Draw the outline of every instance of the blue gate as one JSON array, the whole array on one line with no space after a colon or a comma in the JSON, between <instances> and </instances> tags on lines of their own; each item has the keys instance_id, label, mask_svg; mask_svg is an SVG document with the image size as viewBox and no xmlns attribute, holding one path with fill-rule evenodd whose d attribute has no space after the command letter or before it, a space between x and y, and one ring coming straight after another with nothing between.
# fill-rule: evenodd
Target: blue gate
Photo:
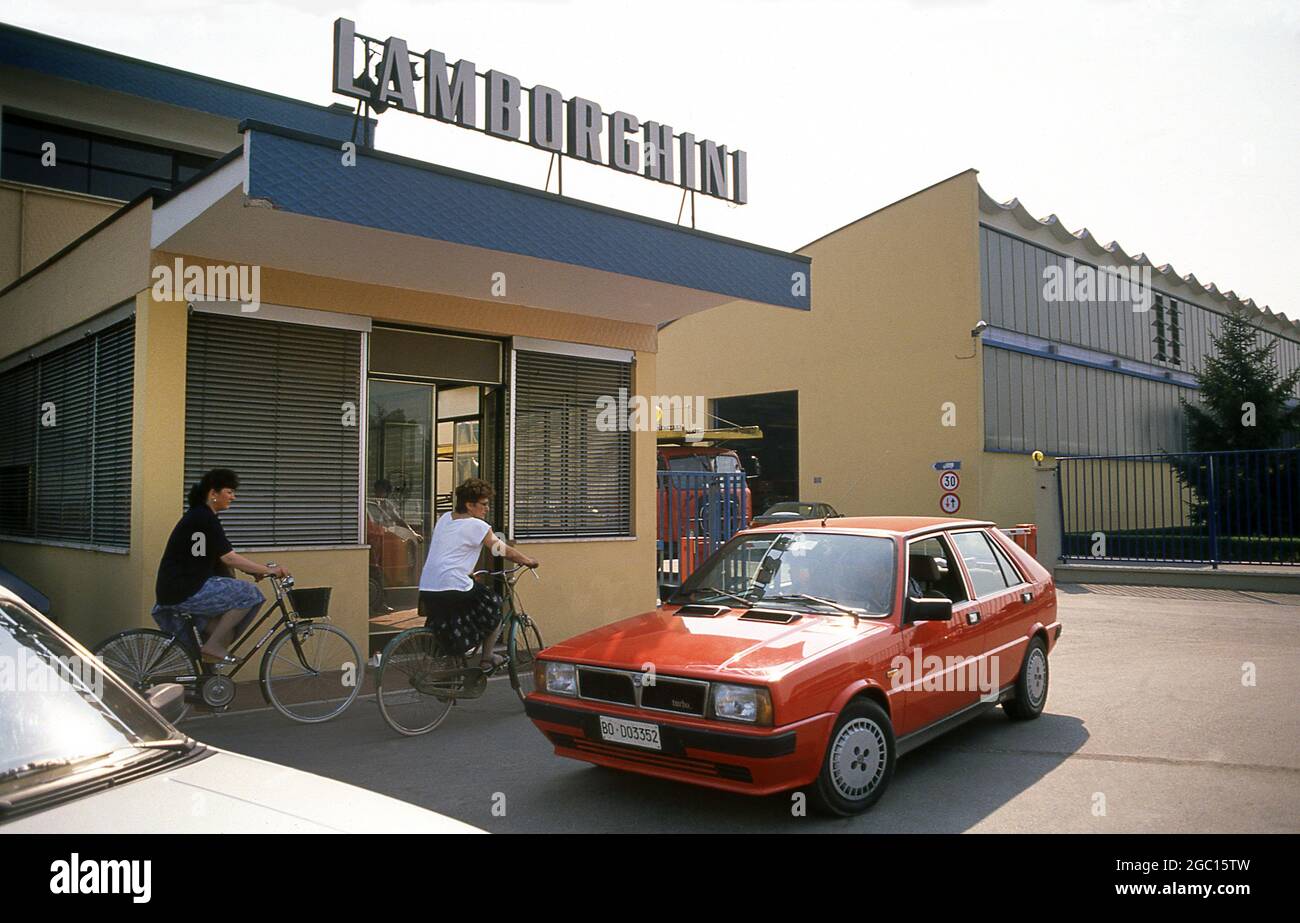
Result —
<instances>
[{"instance_id":1,"label":"blue gate","mask_svg":"<svg viewBox=\"0 0 1300 923\"><path fill-rule=\"evenodd\" d=\"M1062 457L1058 459L1058 490L1062 530L1062 560L1083 562L1103 560L1165 563L1298 565L1300 554L1300 448L1166 454Z\"/></svg>"},{"instance_id":2,"label":"blue gate","mask_svg":"<svg viewBox=\"0 0 1300 923\"><path fill-rule=\"evenodd\" d=\"M750 498L745 473L719 473L692 471L658 471L657 476L657 561L659 586L664 590L676 587L725 542L748 525Z\"/></svg>"}]
</instances>

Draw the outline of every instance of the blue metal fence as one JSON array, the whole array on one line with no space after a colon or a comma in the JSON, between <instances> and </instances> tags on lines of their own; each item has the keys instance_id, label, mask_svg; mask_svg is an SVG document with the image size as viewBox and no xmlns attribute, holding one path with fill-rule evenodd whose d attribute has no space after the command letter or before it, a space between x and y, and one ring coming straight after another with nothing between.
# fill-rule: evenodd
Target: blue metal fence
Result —
<instances>
[{"instance_id":1,"label":"blue metal fence","mask_svg":"<svg viewBox=\"0 0 1300 923\"><path fill-rule=\"evenodd\" d=\"M725 542L748 525L750 499L746 478L743 472L721 473L690 471L658 471L657 476L658 577L660 588L667 589L676 587Z\"/></svg>"},{"instance_id":2,"label":"blue metal fence","mask_svg":"<svg viewBox=\"0 0 1300 923\"><path fill-rule=\"evenodd\" d=\"M1062 529L1062 559L1069 561L1101 560L1167 563L1300 565L1300 448L1190 453L1063 457L1058 459L1058 491Z\"/></svg>"}]
</instances>

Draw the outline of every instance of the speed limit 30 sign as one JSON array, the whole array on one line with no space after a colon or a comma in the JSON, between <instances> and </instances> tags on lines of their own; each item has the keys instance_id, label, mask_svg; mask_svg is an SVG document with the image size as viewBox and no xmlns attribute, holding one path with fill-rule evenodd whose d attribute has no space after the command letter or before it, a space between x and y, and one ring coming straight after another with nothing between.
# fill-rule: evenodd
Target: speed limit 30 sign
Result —
<instances>
[{"instance_id":1,"label":"speed limit 30 sign","mask_svg":"<svg viewBox=\"0 0 1300 923\"><path fill-rule=\"evenodd\" d=\"M960 508L960 499L956 493L949 492L943 494L940 499L940 507L943 512L950 515L956 513Z\"/></svg>"},{"instance_id":2,"label":"speed limit 30 sign","mask_svg":"<svg viewBox=\"0 0 1300 923\"><path fill-rule=\"evenodd\" d=\"M939 483L942 490L946 492L952 492L957 490L960 484L960 476L954 471L944 471L939 478Z\"/></svg>"}]
</instances>

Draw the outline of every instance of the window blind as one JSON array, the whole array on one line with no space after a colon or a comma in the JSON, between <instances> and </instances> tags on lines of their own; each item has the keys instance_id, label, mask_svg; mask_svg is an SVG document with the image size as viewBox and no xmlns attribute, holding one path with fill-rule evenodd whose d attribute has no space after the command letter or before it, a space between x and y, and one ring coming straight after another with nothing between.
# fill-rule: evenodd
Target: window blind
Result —
<instances>
[{"instance_id":1,"label":"window blind","mask_svg":"<svg viewBox=\"0 0 1300 923\"><path fill-rule=\"evenodd\" d=\"M197 312L190 315L187 355L185 446L186 489L213 467L235 469L241 480L237 501L221 517L228 536L236 546L279 546L355 544L359 541L360 431L367 421L360 400L361 332L260 320L248 317Z\"/></svg>"},{"instance_id":2,"label":"window blind","mask_svg":"<svg viewBox=\"0 0 1300 923\"><path fill-rule=\"evenodd\" d=\"M0 374L0 431L7 436L0 444L0 534L122 548L129 548L133 395L134 319L128 319Z\"/></svg>"},{"instance_id":3,"label":"window blind","mask_svg":"<svg viewBox=\"0 0 1300 923\"><path fill-rule=\"evenodd\" d=\"M631 364L583 357L519 351L515 360L514 427L514 533L517 538L620 537L632 535L631 436L625 427L604 433L596 427L601 398L618 399L620 389L631 390Z\"/></svg>"}]
</instances>

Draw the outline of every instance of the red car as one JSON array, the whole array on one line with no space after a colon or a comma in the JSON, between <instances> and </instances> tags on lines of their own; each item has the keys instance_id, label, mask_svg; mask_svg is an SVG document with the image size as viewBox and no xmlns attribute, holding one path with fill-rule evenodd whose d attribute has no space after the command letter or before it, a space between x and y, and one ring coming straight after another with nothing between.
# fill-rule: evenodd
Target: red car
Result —
<instances>
[{"instance_id":1,"label":"red car","mask_svg":"<svg viewBox=\"0 0 1300 923\"><path fill-rule=\"evenodd\" d=\"M1048 686L1048 655L1060 635L1054 582L1042 566L988 522L935 518L873 517L772 525L739 533L698 569L667 605L590 631L543 650L535 666L536 691L525 701L528 715L563 757L757 796L805 787L816 807L841 816L864 811L882 795L900 755L1000 703L1011 719L1035 719L1044 708Z\"/></svg>"}]
</instances>

